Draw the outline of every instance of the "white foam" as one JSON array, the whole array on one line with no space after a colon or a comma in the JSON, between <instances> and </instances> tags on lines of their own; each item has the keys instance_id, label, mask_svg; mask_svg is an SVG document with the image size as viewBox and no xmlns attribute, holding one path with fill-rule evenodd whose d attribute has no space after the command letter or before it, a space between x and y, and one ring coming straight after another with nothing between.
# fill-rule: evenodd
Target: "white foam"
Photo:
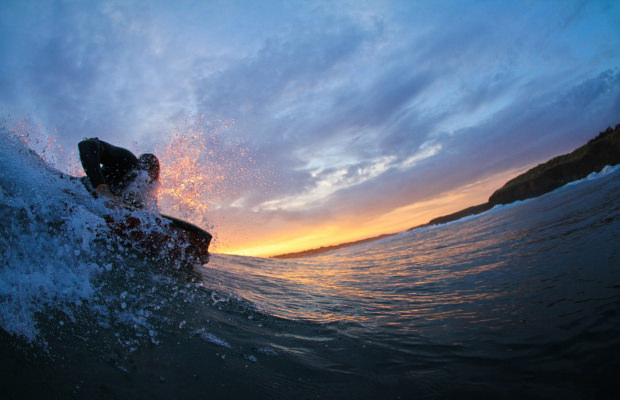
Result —
<instances>
[{"instance_id":1,"label":"white foam","mask_svg":"<svg viewBox=\"0 0 620 400\"><path fill-rule=\"evenodd\" d=\"M227 342L220 338L208 332L203 328L197 330L191 333L197 334L204 340L210 343L216 344L216 345L227 348L231 348L230 344L227 343Z\"/></svg>"},{"instance_id":2,"label":"white foam","mask_svg":"<svg viewBox=\"0 0 620 400\"><path fill-rule=\"evenodd\" d=\"M53 303L56 308L71 314L71 305L78 306L92 297L94 289L91 278L103 268L92 260L92 242L102 225L102 220L87 209L87 205L97 207L97 203L85 196L85 202L76 202L75 193L84 193L81 184L62 178L61 174L49 166L8 131L2 130L0 138L0 252L2 259L0 266L0 326L9 333L21 335L31 340L35 339L38 333L36 320L39 313L45 313L48 306Z\"/></svg>"}]
</instances>

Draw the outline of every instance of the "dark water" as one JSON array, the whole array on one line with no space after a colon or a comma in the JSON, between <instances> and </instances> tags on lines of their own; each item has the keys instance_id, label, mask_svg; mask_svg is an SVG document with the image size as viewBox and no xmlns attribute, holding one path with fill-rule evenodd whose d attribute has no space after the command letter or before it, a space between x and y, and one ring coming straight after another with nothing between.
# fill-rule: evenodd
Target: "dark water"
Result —
<instances>
[{"instance_id":1,"label":"dark water","mask_svg":"<svg viewBox=\"0 0 620 400\"><path fill-rule=\"evenodd\" d=\"M620 387L617 377L620 369L620 169L613 168L539 198L491 210L485 214L441 226L404 233L390 239L311 258L285 261L214 254L208 266L198 267L196 277L174 273L174 268L107 238L97 201L74 195L80 189L54 177L55 172L7 141L0 159L0 216L1 224L0 308L3 393L10 398L259 398L369 398L606 398ZM46 196L32 196L34 186L46 188Z\"/></svg>"}]
</instances>

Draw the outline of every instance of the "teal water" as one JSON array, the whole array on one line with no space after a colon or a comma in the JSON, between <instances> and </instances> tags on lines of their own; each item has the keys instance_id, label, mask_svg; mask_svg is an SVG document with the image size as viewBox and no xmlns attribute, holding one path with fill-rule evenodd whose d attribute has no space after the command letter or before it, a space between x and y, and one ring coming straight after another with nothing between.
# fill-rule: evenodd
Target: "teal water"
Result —
<instances>
[{"instance_id":1,"label":"teal water","mask_svg":"<svg viewBox=\"0 0 620 400\"><path fill-rule=\"evenodd\" d=\"M407 232L385 240L304 259L276 260L215 254L208 265L197 267L194 276L173 273L175 267L108 238L96 200L66 195L80 189L57 177L55 171L7 138L0 156L0 255L0 285L2 385L8 398L258 398L390 399L429 398L604 398L620 386L615 377L620 365L620 168L610 168L539 198L493 209L486 213L444 225Z\"/></svg>"}]
</instances>

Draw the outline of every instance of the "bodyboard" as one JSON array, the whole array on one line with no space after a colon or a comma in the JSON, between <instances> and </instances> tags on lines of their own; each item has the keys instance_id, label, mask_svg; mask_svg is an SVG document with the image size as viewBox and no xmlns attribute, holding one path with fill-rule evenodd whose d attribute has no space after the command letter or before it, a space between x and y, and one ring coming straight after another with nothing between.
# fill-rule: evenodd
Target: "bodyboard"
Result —
<instances>
[{"instance_id":1,"label":"bodyboard","mask_svg":"<svg viewBox=\"0 0 620 400\"><path fill-rule=\"evenodd\" d=\"M151 255L171 258L191 264L206 264L209 260L209 248L212 238L211 234L195 225L181 219L167 215L144 210L137 209L128 205L123 205L121 212L115 212L102 216L113 233L132 244L148 251ZM79 179L91 195L98 197L89 180L85 177L78 178L72 177L74 179Z\"/></svg>"}]
</instances>

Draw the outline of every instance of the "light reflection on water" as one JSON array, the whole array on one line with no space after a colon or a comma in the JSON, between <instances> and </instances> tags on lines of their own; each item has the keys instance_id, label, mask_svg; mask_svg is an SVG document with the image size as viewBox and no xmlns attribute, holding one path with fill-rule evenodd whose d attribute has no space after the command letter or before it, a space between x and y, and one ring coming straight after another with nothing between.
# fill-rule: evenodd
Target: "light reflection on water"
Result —
<instances>
[{"instance_id":1,"label":"light reflection on water","mask_svg":"<svg viewBox=\"0 0 620 400\"><path fill-rule=\"evenodd\" d=\"M550 332L563 336L565 325L582 327L588 325L592 307L612 308L619 296L617 288L607 287L606 282L617 278L618 252L613 250L620 222L620 206L597 200L594 196L618 196L617 184L609 193L604 193L602 181L583 185L567 193L557 193L537 200L505 207L480 216L446 225L409 232L381 241L309 258L288 261L216 255L206 270L207 281L224 283L224 288L250 301L269 314L282 318L335 325L340 332L360 338L380 338L407 343L429 342L451 343L475 336L477 341L489 337L516 342L534 338L541 340ZM562 208L554 203L559 195L562 199ZM599 185L601 190L595 191L587 185ZM601 295L611 299L598 303Z\"/></svg>"}]
</instances>

